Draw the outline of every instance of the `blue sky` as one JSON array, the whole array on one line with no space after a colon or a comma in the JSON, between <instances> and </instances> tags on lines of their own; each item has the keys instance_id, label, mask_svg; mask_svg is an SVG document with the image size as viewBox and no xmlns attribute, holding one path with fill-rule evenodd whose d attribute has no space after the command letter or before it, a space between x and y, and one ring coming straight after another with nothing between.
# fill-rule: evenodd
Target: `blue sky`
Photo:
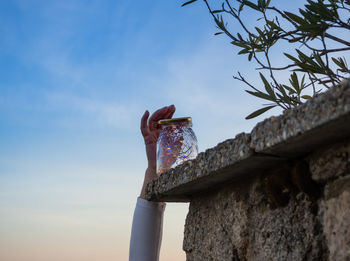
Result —
<instances>
[{"instance_id":1,"label":"blue sky","mask_svg":"<svg viewBox=\"0 0 350 261\"><path fill-rule=\"evenodd\" d=\"M152 111L165 105L175 104L177 108L176 116L192 116L200 152L243 131L249 132L256 123L271 114L278 114L279 110L250 121L243 120L245 116L260 106L261 102L245 93L242 85L232 79L232 74L238 70L249 75L254 71L244 57L238 56L226 38L212 35L217 31L203 4L198 3L181 9L181 1L128 1L124 0L78 1L0 0L0 256L1 260L80 260L126 260L127 256L132 213L141 185L146 164L142 139L139 130L139 119L146 109ZM166 212L162 253L163 260L183 260L182 243L183 227L188 204L168 204ZM255 75L251 82L257 82Z\"/></svg>"}]
</instances>

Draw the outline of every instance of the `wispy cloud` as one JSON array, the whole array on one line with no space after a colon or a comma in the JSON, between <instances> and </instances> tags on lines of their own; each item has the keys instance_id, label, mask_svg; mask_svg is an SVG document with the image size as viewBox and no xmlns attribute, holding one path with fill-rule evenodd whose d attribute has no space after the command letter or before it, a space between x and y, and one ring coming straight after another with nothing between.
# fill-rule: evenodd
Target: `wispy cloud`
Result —
<instances>
[{"instance_id":1,"label":"wispy cloud","mask_svg":"<svg viewBox=\"0 0 350 261\"><path fill-rule=\"evenodd\" d=\"M74 118L80 123L87 127L101 127L124 128L130 127L131 121L135 113L135 109L124 104L110 102L96 99L90 97L78 96L73 94L57 93L48 93L48 100L52 107L56 107L57 110L62 110L69 111L63 118L57 120L62 123L66 118L66 123L74 125ZM67 119L72 120L68 123Z\"/></svg>"}]
</instances>

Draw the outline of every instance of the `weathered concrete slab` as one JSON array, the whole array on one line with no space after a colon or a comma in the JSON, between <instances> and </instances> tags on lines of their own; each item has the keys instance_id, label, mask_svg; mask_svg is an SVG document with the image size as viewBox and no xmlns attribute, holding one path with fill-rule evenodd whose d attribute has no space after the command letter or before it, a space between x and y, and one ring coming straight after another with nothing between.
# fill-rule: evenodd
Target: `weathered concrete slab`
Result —
<instances>
[{"instance_id":1,"label":"weathered concrete slab","mask_svg":"<svg viewBox=\"0 0 350 261\"><path fill-rule=\"evenodd\" d=\"M249 148L250 140L250 135L242 133L231 139L227 140L208 150L199 154L195 160L188 161L181 165L175 168L170 170L162 175L157 179L148 184L147 191L147 198L154 201L166 201L185 202L190 201L192 196L204 190L207 191L221 185L226 182L232 182L239 178L247 178L258 170L261 172L265 169L268 169L278 162L284 161L286 159L272 156L259 155Z\"/></svg>"},{"instance_id":2,"label":"weathered concrete slab","mask_svg":"<svg viewBox=\"0 0 350 261\"><path fill-rule=\"evenodd\" d=\"M328 91L316 96L304 104L293 109L285 111L281 116L269 118L257 124L253 129L251 133L251 142L250 146L255 152L285 157L299 157L307 154L315 149L344 139L350 136L350 81L347 82L338 87L334 87Z\"/></svg>"},{"instance_id":3,"label":"weathered concrete slab","mask_svg":"<svg viewBox=\"0 0 350 261\"><path fill-rule=\"evenodd\" d=\"M203 191L207 192L223 184L258 175L267 170L290 159L303 156L321 147L350 137L350 81L341 86L333 88L315 97L299 107L284 112L281 116L268 118L255 126L250 134L242 133L231 139L225 141L212 148L200 153L196 159L185 163L167 172L148 184L146 196L149 200L158 201L190 201L193 196Z\"/></svg>"}]
</instances>

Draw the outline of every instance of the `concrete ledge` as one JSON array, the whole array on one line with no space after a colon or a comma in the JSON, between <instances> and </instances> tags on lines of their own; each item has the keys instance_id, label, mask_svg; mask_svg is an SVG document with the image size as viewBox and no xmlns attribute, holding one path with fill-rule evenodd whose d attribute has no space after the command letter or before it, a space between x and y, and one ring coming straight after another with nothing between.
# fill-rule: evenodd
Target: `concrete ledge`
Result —
<instances>
[{"instance_id":1,"label":"concrete ledge","mask_svg":"<svg viewBox=\"0 0 350 261\"><path fill-rule=\"evenodd\" d=\"M263 171L269 169L290 159L302 156L322 146L350 137L350 82L347 82L338 87L334 87L328 91L317 96L302 105L290 110L285 111L281 116L269 118L257 124L250 134L243 133L239 134L233 139L229 139L202 153L194 160L189 161L167 172L148 184L146 196L149 200L175 202L190 201L193 195L210 190L225 183L260 174Z\"/></svg>"},{"instance_id":2,"label":"concrete ledge","mask_svg":"<svg viewBox=\"0 0 350 261\"><path fill-rule=\"evenodd\" d=\"M258 153L265 153L278 156L287 157L298 157L324 145L341 140L349 136L350 128L350 81L347 81L339 87L335 87L324 93L317 95L307 102L293 109L285 111L281 116L269 118L257 124L252 130L250 147Z\"/></svg>"}]
</instances>

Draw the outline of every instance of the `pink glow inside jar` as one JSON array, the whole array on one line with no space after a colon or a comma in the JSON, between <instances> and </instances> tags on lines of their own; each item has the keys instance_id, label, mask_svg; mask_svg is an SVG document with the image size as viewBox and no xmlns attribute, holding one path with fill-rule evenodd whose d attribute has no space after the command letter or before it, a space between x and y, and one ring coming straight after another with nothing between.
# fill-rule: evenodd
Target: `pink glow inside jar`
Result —
<instances>
[{"instance_id":1,"label":"pink glow inside jar","mask_svg":"<svg viewBox=\"0 0 350 261\"><path fill-rule=\"evenodd\" d=\"M160 175L168 170L177 166L187 160L194 159L198 154L198 150L197 139L192 129L192 121L191 117L185 117L181 118L177 118L161 120L157 123L161 126L161 132L158 139L157 144L157 174Z\"/></svg>"}]
</instances>

